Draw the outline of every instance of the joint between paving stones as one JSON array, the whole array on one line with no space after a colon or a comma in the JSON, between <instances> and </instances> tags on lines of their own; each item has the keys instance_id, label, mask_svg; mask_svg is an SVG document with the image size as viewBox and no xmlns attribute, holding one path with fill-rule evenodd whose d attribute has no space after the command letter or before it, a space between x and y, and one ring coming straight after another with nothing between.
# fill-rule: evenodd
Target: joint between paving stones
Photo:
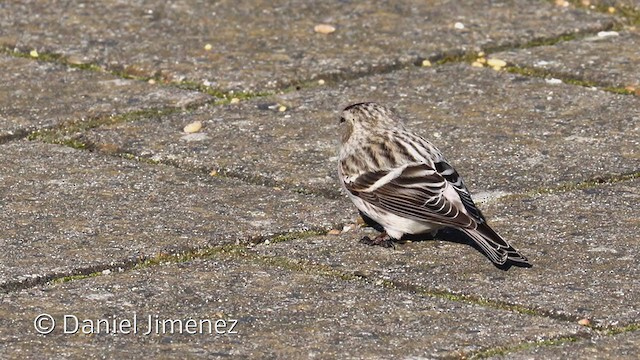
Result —
<instances>
[{"instance_id":1,"label":"joint between paving stones","mask_svg":"<svg viewBox=\"0 0 640 360\"><path fill-rule=\"evenodd\" d=\"M627 89L623 87L612 86L598 83L592 81L581 79L573 75L549 71L533 67L509 64L505 69L508 72L528 77L548 79L553 78L561 80L568 84L590 88L594 88L611 93L625 95L640 95L637 91Z\"/></svg>"},{"instance_id":2,"label":"joint between paving stones","mask_svg":"<svg viewBox=\"0 0 640 360\"><path fill-rule=\"evenodd\" d=\"M510 346L501 346L464 354L460 354L462 358L475 359L481 359L498 356L504 356L509 354L534 348L540 348L558 346L574 342L587 341L594 338L585 333L583 336L576 336L556 337L549 339L539 340L531 342L525 342ZM614 336L625 333L640 331L640 324L633 324L618 328L599 330L594 327L590 327L597 332L598 336L606 336L604 337Z\"/></svg>"},{"instance_id":3,"label":"joint between paving stones","mask_svg":"<svg viewBox=\"0 0 640 360\"><path fill-rule=\"evenodd\" d=\"M461 358L466 359L481 359L498 356L504 356L516 352L539 347L558 346L569 343L576 342L583 338L586 340L591 338L589 337L567 336L560 336L548 339L536 340L537 341L519 343L511 346L501 346L464 354L461 354Z\"/></svg>"},{"instance_id":4,"label":"joint between paving stones","mask_svg":"<svg viewBox=\"0 0 640 360\"><path fill-rule=\"evenodd\" d=\"M111 125L126 122L133 122L154 117L162 116L181 111L190 111L183 109L170 107L169 108L141 110L113 116L102 117L83 122L71 121L49 129L43 129L14 136L14 140L26 137L30 141L38 141L65 146L80 150L95 151L108 155L117 156L127 160L137 161L153 165L163 164L181 169L215 177L238 180L244 183L281 189L305 195L319 196L331 199L337 199L341 197L340 193L327 190L315 190L282 181L275 181L267 176L255 175L249 175L229 169L216 167L202 167L187 165L168 159L159 160L130 153L125 150L117 150L108 152L100 150L100 146L84 139L82 135L83 131L106 125Z\"/></svg>"},{"instance_id":5,"label":"joint between paving stones","mask_svg":"<svg viewBox=\"0 0 640 360\"><path fill-rule=\"evenodd\" d=\"M125 68L121 69L106 68L94 63L72 63L63 55L55 53L45 52L38 52L37 50L23 51L16 48L11 49L6 46L0 46L0 53L13 57L24 58L37 61L53 63L77 69L95 72L106 73L122 79L140 81L161 86L165 86L203 93L212 96L216 100L209 102L213 105L222 105L230 103L235 98L241 101L276 94L272 91L261 91L257 92L243 91L225 91L201 84L191 80L171 81L165 81L160 74L155 74L151 76L140 76L132 73Z\"/></svg>"},{"instance_id":6,"label":"joint between paving stones","mask_svg":"<svg viewBox=\"0 0 640 360\"><path fill-rule=\"evenodd\" d=\"M21 129L12 133L4 135L0 135L0 145L13 141L19 140L24 138L28 136L30 133L29 131L22 129Z\"/></svg>"},{"instance_id":7,"label":"joint between paving stones","mask_svg":"<svg viewBox=\"0 0 640 360\"><path fill-rule=\"evenodd\" d=\"M630 173L611 175L606 174L578 182L569 182L557 185L558 186L536 188L525 192L506 195L501 198L514 198L529 197L548 194L555 194L579 190L583 190L595 188L602 186L614 184L627 181L631 181L640 178L640 172L632 172Z\"/></svg>"},{"instance_id":8,"label":"joint between paving stones","mask_svg":"<svg viewBox=\"0 0 640 360\"><path fill-rule=\"evenodd\" d=\"M284 257L253 254L248 252L251 246L268 241L274 243L327 234L325 230L308 230L296 232L288 232L267 236L253 236L246 238L246 245L234 244L188 250L177 253L161 253L151 256L132 259L106 265L96 265L86 268L75 270L67 274L52 274L23 281L18 281L4 284L0 287L0 291L7 293L40 285L79 281L100 276L107 276L113 271L123 272L148 268L167 263L182 263L199 259L224 258L241 258L249 261L282 268L291 271L303 272L312 275L327 276L346 281L362 281L378 286L411 292L418 295L444 299L468 304L524 314L531 316L545 317L560 321L575 323L578 317L556 314L550 312L532 309L519 305L505 303L442 291L431 291L419 286L364 275L357 271L346 273L324 265L295 260ZM522 343L512 346L502 346L461 354L462 358L476 359L507 354L535 347L554 346L583 339L591 339L593 335L583 334L540 340ZM640 330L640 324L631 324L623 327L607 327L585 326L602 336L610 336Z\"/></svg>"},{"instance_id":9,"label":"joint between paving stones","mask_svg":"<svg viewBox=\"0 0 640 360\"><path fill-rule=\"evenodd\" d=\"M209 258L217 254L228 252L237 252L247 250L249 245L254 245L266 242L275 243L295 239L326 235L327 230L323 229L307 229L309 230L284 232L271 235L255 235L249 236L237 245L225 245L201 248L194 248L172 253L161 253L151 256L147 256L124 260L107 264L97 264L63 273L52 273L41 276L28 278L24 280L11 281L0 285L0 293L6 293L46 284L54 284L87 279L98 276L105 275L105 270L122 272L128 270L144 268L167 262L178 263L200 258Z\"/></svg>"},{"instance_id":10,"label":"joint between paving stones","mask_svg":"<svg viewBox=\"0 0 640 360\"><path fill-rule=\"evenodd\" d=\"M590 9L602 13L610 14L615 15L619 18L623 18L625 23L628 25L640 25L640 8L636 8L622 4L619 4L615 6L610 6L606 4L590 4L586 7L581 0L568 0L569 3L579 9ZM555 2L554 0L549 2Z\"/></svg>"}]
</instances>

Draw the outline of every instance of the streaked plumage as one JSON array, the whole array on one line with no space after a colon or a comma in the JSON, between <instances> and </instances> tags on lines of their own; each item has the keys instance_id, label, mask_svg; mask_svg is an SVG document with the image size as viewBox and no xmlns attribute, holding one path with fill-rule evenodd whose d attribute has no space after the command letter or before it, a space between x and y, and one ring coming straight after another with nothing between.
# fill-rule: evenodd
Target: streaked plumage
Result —
<instances>
[{"instance_id":1,"label":"streaked plumage","mask_svg":"<svg viewBox=\"0 0 640 360\"><path fill-rule=\"evenodd\" d=\"M359 103L345 107L340 118L343 127L342 142L339 157L339 177L349 197L365 217L382 227L391 238L398 240L405 234L420 234L432 232L444 226L459 229L475 241L493 263L501 267L510 265L530 266L528 260L488 226L484 217L473 201L461 177L436 147L423 138L408 131L401 120L397 119L394 114L385 108L374 103Z\"/></svg>"}]
</instances>

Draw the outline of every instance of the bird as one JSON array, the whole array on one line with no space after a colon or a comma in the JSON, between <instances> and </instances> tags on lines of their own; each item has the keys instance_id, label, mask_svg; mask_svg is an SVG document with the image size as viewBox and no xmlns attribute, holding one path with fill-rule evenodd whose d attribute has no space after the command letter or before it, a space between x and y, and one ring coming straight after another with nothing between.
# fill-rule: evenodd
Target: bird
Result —
<instances>
[{"instance_id":1,"label":"bird","mask_svg":"<svg viewBox=\"0 0 640 360\"><path fill-rule=\"evenodd\" d=\"M388 108L373 102L360 102L345 107L340 114L341 139L338 159L338 175L344 191L357 208L364 221L381 233L373 239L366 236L361 239L365 244L390 247L406 235L436 234L441 228L453 228L465 233L496 267L505 270L512 266L531 267L531 263L488 225L487 221L472 199L471 195L459 173L444 157L441 151L429 141L407 129L404 121Z\"/></svg>"}]
</instances>

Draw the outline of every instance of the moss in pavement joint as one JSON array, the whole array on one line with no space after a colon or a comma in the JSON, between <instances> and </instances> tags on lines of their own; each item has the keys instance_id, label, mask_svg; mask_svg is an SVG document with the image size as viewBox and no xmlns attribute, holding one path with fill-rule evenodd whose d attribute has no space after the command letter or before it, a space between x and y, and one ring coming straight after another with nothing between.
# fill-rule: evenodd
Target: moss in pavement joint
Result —
<instances>
[{"instance_id":1,"label":"moss in pavement joint","mask_svg":"<svg viewBox=\"0 0 640 360\"><path fill-rule=\"evenodd\" d=\"M285 233L273 236L269 239L270 243L275 243L288 241L298 239L303 239L311 237L318 236L326 235L327 231L321 230L305 230L307 231L302 231Z\"/></svg>"},{"instance_id":2,"label":"moss in pavement joint","mask_svg":"<svg viewBox=\"0 0 640 360\"><path fill-rule=\"evenodd\" d=\"M87 274L86 274L69 275L57 278L54 279L49 282L52 284L56 284L68 282L78 280L82 280L99 276L103 275L102 271L96 271L98 272L94 272Z\"/></svg>"},{"instance_id":3,"label":"moss in pavement joint","mask_svg":"<svg viewBox=\"0 0 640 360\"><path fill-rule=\"evenodd\" d=\"M471 359L479 359L500 356L504 356L510 353L541 347L559 346L564 344L579 341L582 337L574 336L569 336L553 339L543 340L532 342L528 342L511 346L498 347L467 354L463 357ZM631 324L623 327L606 329L600 329L593 327L589 327L598 332L605 336L612 336L629 332L640 331L640 324Z\"/></svg>"},{"instance_id":4,"label":"moss in pavement joint","mask_svg":"<svg viewBox=\"0 0 640 360\"><path fill-rule=\"evenodd\" d=\"M598 12L614 15L624 18L629 25L640 25L640 8L636 8L622 4L620 4L613 6L614 11L612 14L609 10L611 6L605 3L591 4L587 6L583 5L582 0L569 0L569 2L577 8L582 9L592 9Z\"/></svg>"},{"instance_id":5,"label":"moss in pavement joint","mask_svg":"<svg viewBox=\"0 0 640 360\"><path fill-rule=\"evenodd\" d=\"M508 72L529 77L546 78L557 78L568 84L573 85L592 88L598 88L604 91L625 95L635 95L635 92L624 88L600 85L594 82L560 74L550 72L542 69L510 65L505 68Z\"/></svg>"},{"instance_id":6,"label":"moss in pavement joint","mask_svg":"<svg viewBox=\"0 0 640 360\"><path fill-rule=\"evenodd\" d=\"M624 333L631 332L640 331L640 324L635 323L637 324L631 324L621 327L616 327L600 329L596 329L602 331L605 335L610 336L616 335Z\"/></svg>"},{"instance_id":7,"label":"moss in pavement joint","mask_svg":"<svg viewBox=\"0 0 640 360\"><path fill-rule=\"evenodd\" d=\"M147 82L150 80L155 80L159 86L172 86L187 90L195 91L207 94L218 99L223 99L213 103L217 105L229 103L232 98L237 98L240 100L245 100L257 97L269 96L274 94L274 92L261 91L263 92L224 91L207 86L193 81L186 80L171 82L173 81L164 81L159 74L151 76L139 76L132 73L126 69L105 68L94 63L70 63L66 57L60 54L47 52L39 52L37 57L31 56L30 52L9 49L7 46L0 47L0 52L10 56L29 59L44 62L55 63L82 70L97 72L104 72L123 79L133 80Z\"/></svg>"},{"instance_id":8,"label":"moss in pavement joint","mask_svg":"<svg viewBox=\"0 0 640 360\"><path fill-rule=\"evenodd\" d=\"M581 182L562 184L556 187L540 188L532 190L525 194L529 195L552 194L570 191L589 189L604 185L612 184L636 179L640 177L640 173L633 173L629 174L615 175L604 177L599 177L586 180Z\"/></svg>"},{"instance_id":9,"label":"moss in pavement joint","mask_svg":"<svg viewBox=\"0 0 640 360\"><path fill-rule=\"evenodd\" d=\"M101 126L127 122L131 122L154 117L159 117L182 111L189 111L180 108L170 107L164 107L166 108L137 110L122 114L104 116L82 121L76 120L64 123L53 128L33 131L25 137L30 141L36 140L47 143L58 144L68 146L77 149L89 149L90 145L79 140L66 138L66 135L73 134Z\"/></svg>"}]
</instances>

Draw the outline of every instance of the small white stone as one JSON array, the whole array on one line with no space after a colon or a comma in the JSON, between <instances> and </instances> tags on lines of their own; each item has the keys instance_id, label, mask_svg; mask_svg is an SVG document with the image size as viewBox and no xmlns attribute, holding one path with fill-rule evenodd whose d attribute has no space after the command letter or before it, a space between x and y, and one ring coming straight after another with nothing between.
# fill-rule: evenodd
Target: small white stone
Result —
<instances>
[{"instance_id":1,"label":"small white stone","mask_svg":"<svg viewBox=\"0 0 640 360\"><path fill-rule=\"evenodd\" d=\"M615 31L601 31L597 33L597 36L602 38L607 37L614 37L619 36L619 33Z\"/></svg>"},{"instance_id":2,"label":"small white stone","mask_svg":"<svg viewBox=\"0 0 640 360\"><path fill-rule=\"evenodd\" d=\"M345 233L350 231L354 229L354 225L352 224L348 224L350 225L345 225L342 230L342 233Z\"/></svg>"},{"instance_id":3,"label":"small white stone","mask_svg":"<svg viewBox=\"0 0 640 360\"><path fill-rule=\"evenodd\" d=\"M457 22L454 24L454 28L460 30L464 29L465 27L465 25L464 24L460 22Z\"/></svg>"},{"instance_id":4,"label":"small white stone","mask_svg":"<svg viewBox=\"0 0 640 360\"><path fill-rule=\"evenodd\" d=\"M186 133L195 133L201 130L202 126L202 122L200 121L195 121L185 126L183 130Z\"/></svg>"},{"instance_id":5,"label":"small white stone","mask_svg":"<svg viewBox=\"0 0 640 360\"><path fill-rule=\"evenodd\" d=\"M545 81L548 84L561 84L564 82L560 79L552 78L545 79Z\"/></svg>"}]
</instances>

